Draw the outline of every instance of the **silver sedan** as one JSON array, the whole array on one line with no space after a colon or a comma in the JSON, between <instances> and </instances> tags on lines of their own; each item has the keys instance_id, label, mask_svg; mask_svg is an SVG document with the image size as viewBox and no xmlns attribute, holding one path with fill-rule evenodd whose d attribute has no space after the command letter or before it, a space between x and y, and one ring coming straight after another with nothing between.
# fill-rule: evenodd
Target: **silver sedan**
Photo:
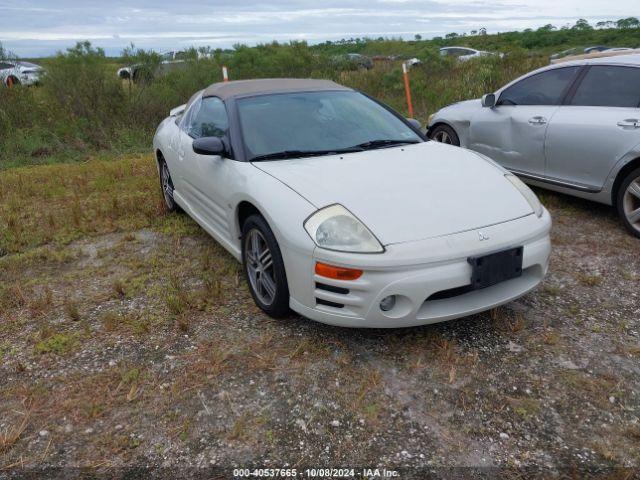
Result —
<instances>
[{"instance_id":1,"label":"silver sedan","mask_svg":"<svg viewBox=\"0 0 640 480\"><path fill-rule=\"evenodd\" d=\"M428 133L433 140L464 147L483 153L533 185L615 206L623 222L630 232L640 238L640 55L632 55L572 61L544 67L519 78L500 89L479 99L461 102L441 109L430 117Z\"/></svg>"}]
</instances>

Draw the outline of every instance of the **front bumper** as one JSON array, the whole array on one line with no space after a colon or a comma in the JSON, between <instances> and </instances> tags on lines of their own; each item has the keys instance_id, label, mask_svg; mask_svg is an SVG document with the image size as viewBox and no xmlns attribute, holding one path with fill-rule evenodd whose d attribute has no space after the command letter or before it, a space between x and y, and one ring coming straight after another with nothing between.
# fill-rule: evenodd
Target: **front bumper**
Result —
<instances>
[{"instance_id":1,"label":"front bumper","mask_svg":"<svg viewBox=\"0 0 640 480\"><path fill-rule=\"evenodd\" d=\"M24 73L21 77L21 83L25 86L32 86L37 85L40 83L40 79L39 75L35 74L28 74L24 75Z\"/></svg>"},{"instance_id":2,"label":"front bumper","mask_svg":"<svg viewBox=\"0 0 640 480\"><path fill-rule=\"evenodd\" d=\"M550 249L549 231L551 223L549 213L545 210L541 219L532 214L516 220L480 229L488 240L479 241L478 229L451 235L387 246L387 252L379 255L348 254L317 249L306 267L307 285L294 289L299 295L292 294L290 305L292 309L304 316L324 323L349 327L382 328L406 327L440 322L465 316L489 309L516 299L536 287L547 272ZM487 254L518 246L524 246L522 276L483 289L464 292L458 290L470 284L471 268L467 261L467 257ZM312 271L316 261L364 270L363 275L356 281L339 281L318 276ZM380 301L388 295L397 295L396 306L385 313L379 307ZM428 298L437 293L436 299Z\"/></svg>"}]
</instances>

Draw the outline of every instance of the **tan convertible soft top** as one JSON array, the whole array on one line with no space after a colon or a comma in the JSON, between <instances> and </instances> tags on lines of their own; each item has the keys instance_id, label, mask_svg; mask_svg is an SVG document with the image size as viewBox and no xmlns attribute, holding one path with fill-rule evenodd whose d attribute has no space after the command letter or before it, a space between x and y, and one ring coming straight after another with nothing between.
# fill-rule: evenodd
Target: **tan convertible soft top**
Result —
<instances>
[{"instance_id":1,"label":"tan convertible soft top","mask_svg":"<svg viewBox=\"0 0 640 480\"><path fill-rule=\"evenodd\" d=\"M267 79L243 80L216 83L211 85L204 90L203 97L215 96L224 100L231 97L256 94L286 92L305 91L342 90L349 91L350 89L329 80L304 79L286 78Z\"/></svg>"}]
</instances>

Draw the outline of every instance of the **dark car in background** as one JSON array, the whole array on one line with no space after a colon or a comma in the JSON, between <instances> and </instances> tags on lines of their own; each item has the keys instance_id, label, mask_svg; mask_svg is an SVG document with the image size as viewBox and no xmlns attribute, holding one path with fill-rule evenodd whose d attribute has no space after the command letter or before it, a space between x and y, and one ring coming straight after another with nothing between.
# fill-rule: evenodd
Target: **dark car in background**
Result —
<instances>
[{"instance_id":1,"label":"dark car in background","mask_svg":"<svg viewBox=\"0 0 640 480\"><path fill-rule=\"evenodd\" d=\"M332 62L337 66L345 67L349 67L353 69L364 69L368 70L374 67L374 63L372 58L366 56L361 54L355 53L348 53L343 55L339 55L332 57Z\"/></svg>"}]
</instances>

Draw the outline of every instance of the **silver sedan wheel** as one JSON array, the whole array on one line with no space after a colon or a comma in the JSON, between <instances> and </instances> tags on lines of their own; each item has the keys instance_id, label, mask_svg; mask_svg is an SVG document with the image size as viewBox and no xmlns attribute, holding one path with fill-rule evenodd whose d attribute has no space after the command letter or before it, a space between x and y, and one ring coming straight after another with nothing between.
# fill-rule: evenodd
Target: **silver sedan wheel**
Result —
<instances>
[{"instance_id":1,"label":"silver sedan wheel","mask_svg":"<svg viewBox=\"0 0 640 480\"><path fill-rule=\"evenodd\" d=\"M256 229L252 229L247 236L244 247L244 252L246 260L246 265L248 277L253 291L262 303L267 306L271 305L274 301L276 294L276 285L272 255L267 243L264 237L260 231Z\"/></svg>"},{"instance_id":2,"label":"silver sedan wheel","mask_svg":"<svg viewBox=\"0 0 640 480\"><path fill-rule=\"evenodd\" d=\"M640 232L640 176L631 182L624 193L623 202L623 210L626 217L629 222L634 229Z\"/></svg>"},{"instance_id":3,"label":"silver sedan wheel","mask_svg":"<svg viewBox=\"0 0 640 480\"><path fill-rule=\"evenodd\" d=\"M166 162L163 161L161 171L161 182L163 194L166 203L168 208L171 209L174 207L173 191L173 187L171 179L168 168Z\"/></svg>"},{"instance_id":4,"label":"silver sedan wheel","mask_svg":"<svg viewBox=\"0 0 640 480\"><path fill-rule=\"evenodd\" d=\"M433 139L438 142L448 144L453 144L452 140L448 133L444 130L440 130L434 135Z\"/></svg>"}]
</instances>

